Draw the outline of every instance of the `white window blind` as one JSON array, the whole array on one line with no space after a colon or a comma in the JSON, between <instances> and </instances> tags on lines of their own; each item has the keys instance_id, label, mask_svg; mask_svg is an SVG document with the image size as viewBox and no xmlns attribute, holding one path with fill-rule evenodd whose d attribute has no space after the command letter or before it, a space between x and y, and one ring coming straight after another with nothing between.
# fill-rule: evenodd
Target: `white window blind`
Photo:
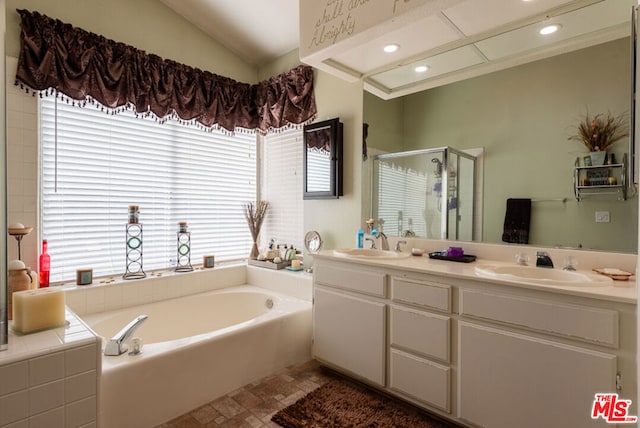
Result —
<instances>
[{"instance_id":1,"label":"white window blind","mask_svg":"<svg viewBox=\"0 0 640 428\"><path fill-rule=\"evenodd\" d=\"M264 246L273 238L276 243L293 245L298 249L303 249L303 215L302 180L303 144L302 129L291 129L277 133L269 134L263 138L262 151L262 179L261 198L270 203L260 236L262 246Z\"/></svg>"},{"instance_id":2,"label":"white window blind","mask_svg":"<svg viewBox=\"0 0 640 428\"><path fill-rule=\"evenodd\" d=\"M90 106L83 108L70 105L53 97L43 97L40 106L41 151L42 225L43 238L48 239L52 263L51 281L68 280L75 277L75 270L80 267L92 267L95 275L121 275L125 270L126 253L125 234L128 205L140 205L140 221L143 225L143 266L145 271L170 267L176 261L177 223L186 220L191 236L191 261L193 265L202 264L202 255L214 255L217 262L245 258L249 253L252 242L243 212L243 203L256 199L256 136L236 133L232 136L217 132L210 132L171 121L161 124L150 118L136 118L133 111L110 115Z\"/></svg>"}]
</instances>

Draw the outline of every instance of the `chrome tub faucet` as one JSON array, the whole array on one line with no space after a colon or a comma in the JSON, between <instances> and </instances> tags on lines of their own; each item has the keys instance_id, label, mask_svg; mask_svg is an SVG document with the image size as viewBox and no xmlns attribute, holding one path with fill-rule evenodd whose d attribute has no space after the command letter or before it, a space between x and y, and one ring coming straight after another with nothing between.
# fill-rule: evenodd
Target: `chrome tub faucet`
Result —
<instances>
[{"instance_id":1,"label":"chrome tub faucet","mask_svg":"<svg viewBox=\"0 0 640 428\"><path fill-rule=\"evenodd\" d=\"M117 356L125 353L128 349L127 343L135 331L149 316L143 314L134 319L121 330L111 339L109 341L105 347L104 351L104 355L109 356Z\"/></svg>"}]
</instances>

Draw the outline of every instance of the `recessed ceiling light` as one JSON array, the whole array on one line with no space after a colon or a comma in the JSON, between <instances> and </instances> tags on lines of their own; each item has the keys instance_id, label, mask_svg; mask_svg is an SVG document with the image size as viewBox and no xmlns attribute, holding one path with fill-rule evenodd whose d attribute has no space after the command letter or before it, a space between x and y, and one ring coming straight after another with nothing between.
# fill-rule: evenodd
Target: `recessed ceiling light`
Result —
<instances>
[{"instance_id":1,"label":"recessed ceiling light","mask_svg":"<svg viewBox=\"0 0 640 428\"><path fill-rule=\"evenodd\" d=\"M415 67L414 71L418 73L422 73L428 71L429 69L429 67L425 65L420 65Z\"/></svg>"},{"instance_id":2,"label":"recessed ceiling light","mask_svg":"<svg viewBox=\"0 0 640 428\"><path fill-rule=\"evenodd\" d=\"M400 46L397 44L389 44L385 46L384 46L383 50L387 53L392 53L398 50Z\"/></svg>"},{"instance_id":3,"label":"recessed ceiling light","mask_svg":"<svg viewBox=\"0 0 640 428\"><path fill-rule=\"evenodd\" d=\"M548 35L554 33L560 29L562 25L558 24L552 24L542 28L539 30L539 34L544 35Z\"/></svg>"}]
</instances>

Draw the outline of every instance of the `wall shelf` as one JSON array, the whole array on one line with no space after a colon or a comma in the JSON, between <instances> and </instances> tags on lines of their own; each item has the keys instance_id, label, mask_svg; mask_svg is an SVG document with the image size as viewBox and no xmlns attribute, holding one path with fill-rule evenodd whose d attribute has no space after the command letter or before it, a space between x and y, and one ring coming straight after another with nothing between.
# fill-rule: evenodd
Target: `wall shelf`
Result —
<instances>
[{"instance_id":1,"label":"wall shelf","mask_svg":"<svg viewBox=\"0 0 640 428\"><path fill-rule=\"evenodd\" d=\"M585 197L595 196L616 195L618 200L626 200L626 181L627 155L624 153L622 163L610 164L598 166L580 166L580 158L576 159L574 170L574 190L575 196L578 201Z\"/></svg>"}]
</instances>

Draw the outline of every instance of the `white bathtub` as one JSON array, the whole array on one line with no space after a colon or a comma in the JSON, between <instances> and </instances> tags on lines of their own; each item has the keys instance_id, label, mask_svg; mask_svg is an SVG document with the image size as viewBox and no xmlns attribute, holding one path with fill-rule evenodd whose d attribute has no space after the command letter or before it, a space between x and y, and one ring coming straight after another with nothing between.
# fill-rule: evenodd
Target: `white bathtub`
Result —
<instances>
[{"instance_id":1,"label":"white bathtub","mask_svg":"<svg viewBox=\"0 0 640 428\"><path fill-rule=\"evenodd\" d=\"M273 373L281 368L310 359L310 352L312 331L310 302L254 286L238 286L134 307L82 316L83 320L99 335L108 339L138 315L145 314L150 316L133 335L144 340L143 352L137 355L103 356L99 403L99 423L101 428L154 427L257 379ZM267 302L270 298L272 309Z\"/></svg>"}]
</instances>

